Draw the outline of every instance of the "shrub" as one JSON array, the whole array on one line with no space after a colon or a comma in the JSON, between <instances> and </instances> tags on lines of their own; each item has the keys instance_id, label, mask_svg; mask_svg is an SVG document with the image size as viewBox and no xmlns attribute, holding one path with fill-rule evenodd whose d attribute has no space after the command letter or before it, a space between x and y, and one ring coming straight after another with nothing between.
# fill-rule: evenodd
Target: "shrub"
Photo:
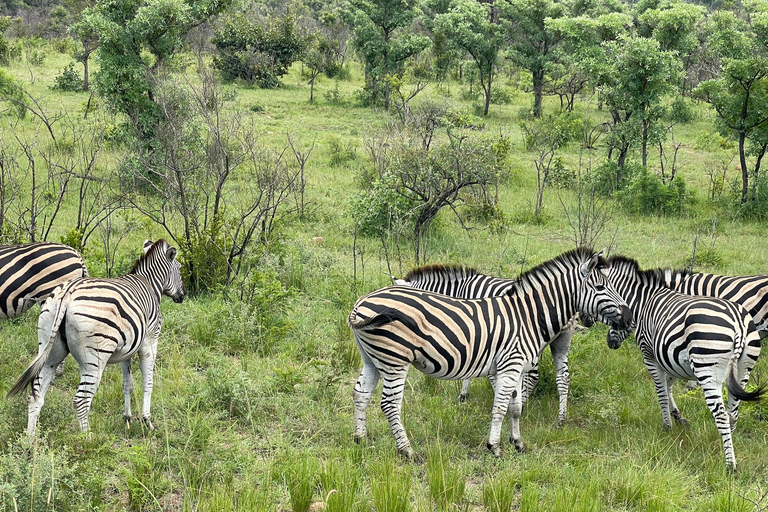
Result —
<instances>
[{"instance_id":1,"label":"shrub","mask_svg":"<svg viewBox=\"0 0 768 512\"><path fill-rule=\"evenodd\" d=\"M679 214L683 212L689 199L689 195L685 181L679 174L668 184L663 183L661 179L646 168L637 166L629 167L624 171L630 171L624 180L624 185L618 192L616 196L621 205L632 213L645 215L650 214Z\"/></svg>"},{"instance_id":2,"label":"shrub","mask_svg":"<svg viewBox=\"0 0 768 512\"><path fill-rule=\"evenodd\" d=\"M354 142L349 140L346 144L341 140L341 138L335 135L331 135L328 141L331 155L330 158L330 165L336 167L357 158L357 154Z\"/></svg>"},{"instance_id":3,"label":"shrub","mask_svg":"<svg viewBox=\"0 0 768 512\"><path fill-rule=\"evenodd\" d=\"M81 91L83 87L83 79L78 72L74 70L74 63L69 63L59 75L54 78L54 84L51 88L54 90L69 92L74 92Z\"/></svg>"}]
</instances>

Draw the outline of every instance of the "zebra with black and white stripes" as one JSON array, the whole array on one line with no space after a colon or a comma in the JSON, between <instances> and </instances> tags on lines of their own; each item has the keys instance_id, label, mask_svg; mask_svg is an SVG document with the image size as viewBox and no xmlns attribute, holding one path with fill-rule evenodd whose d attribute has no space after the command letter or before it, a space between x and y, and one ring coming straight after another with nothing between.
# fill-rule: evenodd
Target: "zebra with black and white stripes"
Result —
<instances>
[{"instance_id":1,"label":"zebra with black and white stripes","mask_svg":"<svg viewBox=\"0 0 768 512\"><path fill-rule=\"evenodd\" d=\"M143 378L143 397L142 418L149 428L153 429L150 417L151 396L153 385L153 374L158 338L162 324L160 301L162 294L170 296L176 303L183 300L184 292L179 263L176 259L177 251L164 240L145 243L145 252L128 275L114 279L79 278L65 283L55 290L42 309L38 324L39 353L36 358L8 393L9 398L31 386L28 410L28 435L34 436L39 414L54 373L54 369L70 352L79 364L81 380L73 402L80 427L84 432L89 430L88 413L104 369L108 363L120 363L123 377L124 418L127 423L131 421L131 395L133 388L130 359L134 354L138 354Z\"/></svg>"},{"instance_id":2,"label":"zebra with black and white stripes","mask_svg":"<svg viewBox=\"0 0 768 512\"><path fill-rule=\"evenodd\" d=\"M34 303L44 301L58 285L71 279L89 276L82 257L75 249L62 244L49 242L38 242L25 244L0 246L0 319L16 317L28 310Z\"/></svg>"},{"instance_id":3,"label":"zebra with black and white stripes","mask_svg":"<svg viewBox=\"0 0 768 512\"><path fill-rule=\"evenodd\" d=\"M696 379L701 387L722 439L726 468L736 470L736 463L731 436L738 418L738 407L741 400L757 400L764 392L762 388L748 393L744 388L760 353L760 338L749 312L738 303L718 298L686 295L668 288L670 272L663 269L642 271L633 259L612 257L610 275L622 276L614 282L617 290L628 303L636 319L636 339L647 368L653 378L665 428L672 428L672 419L685 426L689 425L675 404L671 391L674 379ZM631 328L609 330L607 342L610 348L617 349L631 332ZM727 413L722 396L722 388L725 383L729 393Z\"/></svg>"},{"instance_id":4,"label":"zebra with black and white stripes","mask_svg":"<svg viewBox=\"0 0 768 512\"><path fill-rule=\"evenodd\" d=\"M521 408L521 374L528 369L546 345L578 311L582 311L623 329L632 321L630 311L606 278L604 257L582 248L563 254L524 273L505 296L467 300L401 286L388 287L368 294L357 301L348 319L364 364L354 389L355 440L359 441L367 435L366 411L379 378L383 380L381 407L387 418L399 452L410 458L413 452L400 419L405 378L411 364L427 375L442 379L455 380L494 374L494 401L488 447L495 456L500 456L500 437L503 418L510 408L511 424L510 440L518 451L525 451L525 446L520 436L519 423Z\"/></svg>"},{"instance_id":5,"label":"zebra with black and white stripes","mask_svg":"<svg viewBox=\"0 0 768 512\"><path fill-rule=\"evenodd\" d=\"M407 286L464 299L478 299L504 295L513 287L516 280L495 277L480 273L472 268L456 265L427 265L410 270L402 280L393 276L394 284ZM577 321L577 316L574 316L562 329L549 344L556 372L556 381L559 398L558 425L563 425L567 417L567 404L570 381L568 366L568 354L572 337ZM539 380L538 357L532 364L531 368L525 375L522 390L522 405L524 406ZM469 397L470 379L464 379L458 401L464 402Z\"/></svg>"}]
</instances>

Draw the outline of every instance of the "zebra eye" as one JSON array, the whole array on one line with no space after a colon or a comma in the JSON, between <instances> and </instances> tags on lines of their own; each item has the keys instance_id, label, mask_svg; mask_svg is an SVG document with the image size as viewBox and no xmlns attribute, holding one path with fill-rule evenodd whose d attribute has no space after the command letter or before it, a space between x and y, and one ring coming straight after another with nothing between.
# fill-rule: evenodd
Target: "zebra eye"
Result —
<instances>
[{"instance_id":1,"label":"zebra eye","mask_svg":"<svg viewBox=\"0 0 768 512\"><path fill-rule=\"evenodd\" d=\"M605 286L603 285L596 285L595 287L596 291L601 291L605 290Z\"/></svg>"}]
</instances>

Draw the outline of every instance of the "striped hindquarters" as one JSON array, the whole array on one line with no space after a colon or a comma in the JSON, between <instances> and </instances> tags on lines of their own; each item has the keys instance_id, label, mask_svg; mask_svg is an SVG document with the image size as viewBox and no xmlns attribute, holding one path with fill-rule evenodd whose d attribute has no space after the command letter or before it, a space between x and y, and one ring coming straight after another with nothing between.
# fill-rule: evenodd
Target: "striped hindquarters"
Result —
<instances>
[{"instance_id":1,"label":"striped hindquarters","mask_svg":"<svg viewBox=\"0 0 768 512\"><path fill-rule=\"evenodd\" d=\"M499 278L479 273L475 270L467 267L450 265L429 265L410 270L403 280L396 280L396 283L424 290L451 296L456 298L471 299L485 298L504 295L509 291L516 280Z\"/></svg>"},{"instance_id":2,"label":"striped hindquarters","mask_svg":"<svg viewBox=\"0 0 768 512\"><path fill-rule=\"evenodd\" d=\"M411 364L426 374L443 379L457 379L488 374L500 340L509 339L509 330L512 323L509 309L503 307L503 300L487 300L467 301L405 287L389 287L372 293L360 299L351 312L348 323L354 331L361 350L372 359L381 371L394 367L401 368Z\"/></svg>"},{"instance_id":3,"label":"striped hindquarters","mask_svg":"<svg viewBox=\"0 0 768 512\"><path fill-rule=\"evenodd\" d=\"M83 259L78 252L64 244L41 242L28 244L0 246L0 318L12 318L29 309L34 301L44 299L59 285L68 280L88 275Z\"/></svg>"},{"instance_id":4,"label":"striped hindquarters","mask_svg":"<svg viewBox=\"0 0 768 512\"><path fill-rule=\"evenodd\" d=\"M675 289L680 292L691 295L703 295L716 297L738 303L746 309L753 318L757 330L762 331L768 330L768 276L744 276L732 277L701 273L696 273L685 278Z\"/></svg>"}]
</instances>

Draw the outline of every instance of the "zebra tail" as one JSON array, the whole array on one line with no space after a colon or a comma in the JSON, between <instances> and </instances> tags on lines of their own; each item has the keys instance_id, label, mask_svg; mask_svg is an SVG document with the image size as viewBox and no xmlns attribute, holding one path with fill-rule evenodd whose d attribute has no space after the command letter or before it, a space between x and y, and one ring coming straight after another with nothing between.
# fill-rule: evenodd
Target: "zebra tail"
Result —
<instances>
[{"instance_id":1,"label":"zebra tail","mask_svg":"<svg viewBox=\"0 0 768 512\"><path fill-rule=\"evenodd\" d=\"M392 308L386 308L372 317L362 319L357 316L357 310L353 310L349 317L348 322L349 327L356 330L367 330L379 327L383 325L398 321L410 328L417 328L413 319L396 309Z\"/></svg>"},{"instance_id":2,"label":"zebra tail","mask_svg":"<svg viewBox=\"0 0 768 512\"><path fill-rule=\"evenodd\" d=\"M67 308L65 300L68 294L64 292L58 302L56 314L49 336L49 338L43 350L35 359L17 381L7 394L7 398L12 398L19 394L29 386L34 394L34 388L32 388L32 384L39 375L46 363L49 355L54 345L53 340L61 327Z\"/></svg>"},{"instance_id":3,"label":"zebra tail","mask_svg":"<svg viewBox=\"0 0 768 512\"><path fill-rule=\"evenodd\" d=\"M748 392L740 385L738 374L738 362L744 353L746 336L738 336L734 346L734 353L729 374L726 381L726 386L728 390L729 394L742 401L757 401L768 391L765 384L761 384L758 388Z\"/></svg>"}]
</instances>

